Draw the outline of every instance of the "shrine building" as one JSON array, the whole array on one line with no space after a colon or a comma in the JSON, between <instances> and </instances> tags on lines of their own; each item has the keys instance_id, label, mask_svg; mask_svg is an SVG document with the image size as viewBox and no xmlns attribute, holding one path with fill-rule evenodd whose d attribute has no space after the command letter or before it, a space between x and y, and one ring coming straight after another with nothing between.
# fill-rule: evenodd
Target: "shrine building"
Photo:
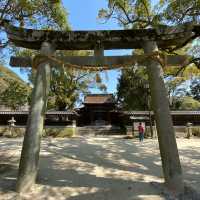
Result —
<instances>
[{"instance_id":1,"label":"shrine building","mask_svg":"<svg viewBox=\"0 0 200 200\"><path fill-rule=\"evenodd\" d=\"M134 122L138 122L140 121L145 122L146 125L149 126L149 118L151 114L152 123L154 126L155 118L153 111L141 111L133 110L127 111L119 108L113 94L89 94L85 96L82 107L77 108L73 110L55 111L57 110L47 110L45 120L44 122L45 126L71 126L75 120L77 126L81 127L88 126L109 126L120 127L129 125L130 127ZM176 111L171 111L172 118L174 126L185 126L189 122L196 126L200 126L200 111L178 110ZM15 111L9 109L1 106L0 113L0 126L8 125L8 122L13 116L16 121L16 126L26 126L27 121L29 112L26 107L26 110L22 109Z\"/></svg>"},{"instance_id":2,"label":"shrine building","mask_svg":"<svg viewBox=\"0 0 200 200\"><path fill-rule=\"evenodd\" d=\"M79 109L80 116L78 124L83 125L117 125L119 122L119 114L120 113L116 112L116 102L114 98L113 94L88 94L85 98L83 104L85 106Z\"/></svg>"}]
</instances>

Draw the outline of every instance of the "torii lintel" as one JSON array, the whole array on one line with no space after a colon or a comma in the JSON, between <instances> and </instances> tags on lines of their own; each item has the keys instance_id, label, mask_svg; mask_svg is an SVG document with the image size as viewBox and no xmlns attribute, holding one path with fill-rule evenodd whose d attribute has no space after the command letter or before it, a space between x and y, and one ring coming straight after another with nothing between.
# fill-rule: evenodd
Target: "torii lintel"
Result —
<instances>
[{"instance_id":1,"label":"torii lintel","mask_svg":"<svg viewBox=\"0 0 200 200\"><path fill-rule=\"evenodd\" d=\"M186 43L190 38L198 36L199 27L188 24L184 24L179 26L160 26L157 28L142 29L120 30L110 30L88 31L65 31L43 30L37 30L31 29L21 28L14 26L7 22L4 25L6 31L9 39L12 42L17 46L37 50L41 48L41 45L43 41L49 42L55 45L55 49L60 50L94 50L97 44L101 44L104 50L117 49L137 49L142 48L143 43L147 41L156 41L159 48L164 49Z\"/></svg>"},{"instance_id":2,"label":"torii lintel","mask_svg":"<svg viewBox=\"0 0 200 200\"><path fill-rule=\"evenodd\" d=\"M89 56L76 56L56 57L55 61L50 59L51 66L58 66L59 64L56 60L63 62L61 63L66 63L66 67L69 64L73 65L82 66L83 68L87 66L88 67L107 67L111 69L116 67L131 66L132 66L137 63L144 66L147 65L148 61L148 55L145 59L145 54L143 55L122 56L105 56L101 57ZM165 66L177 66L184 65L188 63L189 63L189 58L188 56L180 55L166 55L166 58L164 62ZM12 56L10 60L10 65L13 67L32 67L33 59L30 57L14 57Z\"/></svg>"}]
</instances>

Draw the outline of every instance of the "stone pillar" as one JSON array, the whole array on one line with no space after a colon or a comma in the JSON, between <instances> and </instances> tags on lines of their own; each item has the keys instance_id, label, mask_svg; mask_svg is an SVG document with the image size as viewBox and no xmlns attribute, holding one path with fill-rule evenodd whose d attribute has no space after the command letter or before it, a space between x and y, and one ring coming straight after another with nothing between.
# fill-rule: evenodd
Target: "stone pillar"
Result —
<instances>
[{"instance_id":1,"label":"stone pillar","mask_svg":"<svg viewBox=\"0 0 200 200\"><path fill-rule=\"evenodd\" d=\"M76 121L77 120L72 120L72 127L76 128L76 123L77 125Z\"/></svg>"},{"instance_id":2,"label":"stone pillar","mask_svg":"<svg viewBox=\"0 0 200 200\"><path fill-rule=\"evenodd\" d=\"M169 103L163 77L163 71L161 65L156 61L149 59L147 70L149 78L149 82L152 100L152 104L155 115L157 130L158 138L163 170L165 181L166 186L172 191L178 193L182 193L184 188L182 175L182 171L176 142L174 129L173 127L172 120L169 107ZM156 42L150 41L144 44L144 53L150 54L158 50Z\"/></svg>"},{"instance_id":3,"label":"stone pillar","mask_svg":"<svg viewBox=\"0 0 200 200\"><path fill-rule=\"evenodd\" d=\"M153 128L152 123L152 117L150 109L149 112L149 121L150 135L152 139L154 136Z\"/></svg>"},{"instance_id":4,"label":"stone pillar","mask_svg":"<svg viewBox=\"0 0 200 200\"><path fill-rule=\"evenodd\" d=\"M156 122L154 118L154 122L153 123L154 123L153 131L154 130L154 138L158 138L158 135L157 135L157 126L156 126ZM154 117L155 118L155 117Z\"/></svg>"},{"instance_id":5,"label":"stone pillar","mask_svg":"<svg viewBox=\"0 0 200 200\"><path fill-rule=\"evenodd\" d=\"M192 123L188 122L186 125L186 131L187 133L186 138L190 139L190 138L192 135Z\"/></svg>"},{"instance_id":6,"label":"stone pillar","mask_svg":"<svg viewBox=\"0 0 200 200\"><path fill-rule=\"evenodd\" d=\"M29 113L28 121L23 143L20 162L17 182L16 187L16 192L23 192L28 191L35 182L37 176L39 160L40 146L44 120L50 83L50 65L47 61L38 65L37 70L34 86L32 94L31 105ZM52 55L55 51L52 45L44 41L41 48L41 54L46 55Z\"/></svg>"}]
</instances>

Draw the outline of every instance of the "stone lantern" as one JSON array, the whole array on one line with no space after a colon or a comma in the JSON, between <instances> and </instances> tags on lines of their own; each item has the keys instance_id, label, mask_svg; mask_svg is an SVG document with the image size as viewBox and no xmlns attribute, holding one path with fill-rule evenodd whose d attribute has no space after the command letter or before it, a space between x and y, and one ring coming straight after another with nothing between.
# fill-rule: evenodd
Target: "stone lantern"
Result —
<instances>
[{"instance_id":1,"label":"stone lantern","mask_svg":"<svg viewBox=\"0 0 200 200\"><path fill-rule=\"evenodd\" d=\"M13 129L15 126L16 119L15 121L14 117L12 117L9 121L8 119L9 129L9 136L10 136L14 135L11 133L13 133Z\"/></svg>"}]
</instances>

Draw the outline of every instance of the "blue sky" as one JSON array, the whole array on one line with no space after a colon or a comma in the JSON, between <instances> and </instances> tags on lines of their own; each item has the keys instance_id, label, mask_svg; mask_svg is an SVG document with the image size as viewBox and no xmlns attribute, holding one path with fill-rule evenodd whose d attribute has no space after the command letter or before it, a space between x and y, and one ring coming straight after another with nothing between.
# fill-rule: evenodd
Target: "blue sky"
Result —
<instances>
[{"instance_id":1,"label":"blue sky","mask_svg":"<svg viewBox=\"0 0 200 200\"><path fill-rule=\"evenodd\" d=\"M118 26L117 22L111 19L106 23L102 23L97 19L98 13L98 11L102 8L106 8L107 6L107 1L105 0L72 0L74 1L68 0L63 0L63 2L64 6L69 14L68 19L72 30L94 30L115 29L120 29L122 28ZM107 87L107 92L110 93L115 93L116 91L117 79L120 75L120 71L118 70L114 70L107 72L108 79L105 78L105 75L102 76L103 80ZM131 53L131 51L125 50L116 50L112 51L105 51L105 53L104 54L108 56L113 55L126 55ZM15 68L13 69L12 67L12 70L16 72L22 79L27 80L27 78L26 74ZM96 93L100 92L100 91L96 89L92 89L92 92Z\"/></svg>"},{"instance_id":2,"label":"blue sky","mask_svg":"<svg viewBox=\"0 0 200 200\"><path fill-rule=\"evenodd\" d=\"M110 20L106 23L102 23L97 19L98 13L98 11L102 8L106 8L107 6L107 1L105 0L72 0L74 1L67 0L63 0L64 5L69 14L69 22L71 26L72 30L94 30L115 29L122 29L118 25L116 21L112 20ZM107 91L108 93L112 93L116 92L117 78L118 78L120 74L119 70L114 70L107 72L108 78L107 80L106 80L104 75L102 75L103 80L107 87ZM114 51L105 51L105 55L109 56L112 55L125 55L130 54L131 51L123 50L116 50ZM92 89L94 90L91 91L96 93L100 91Z\"/></svg>"},{"instance_id":3,"label":"blue sky","mask_svg":"<svg viewBox=\"0 0 200 200\"><path fill-rule=\"evenodd\" d=\"M106 23L102 23L97 19L98 13L98 11L102 8L106 8L107 6L107 1L105 0L72 0L74 1L67 0L63 0L64 5L67 10L69 14L69 22L71 26L72 30L94 30L115 29L122 29L118 25L116 21L112 20L110 20ZM104 75L102 76L103 80L107 87L107 91L108 93L112 93L116 92L117 78L118 78L120 74L119 70L111 70L113 71L106 72L108 76L108 79L106 80ZM116 50L114 51L105 51L105 55L109 56L112 55L125 55L130 54L131 51L123 50ZM92 89L94 90L91 91L97 93L100 91Z\"/></svg>"}]
</instances>

